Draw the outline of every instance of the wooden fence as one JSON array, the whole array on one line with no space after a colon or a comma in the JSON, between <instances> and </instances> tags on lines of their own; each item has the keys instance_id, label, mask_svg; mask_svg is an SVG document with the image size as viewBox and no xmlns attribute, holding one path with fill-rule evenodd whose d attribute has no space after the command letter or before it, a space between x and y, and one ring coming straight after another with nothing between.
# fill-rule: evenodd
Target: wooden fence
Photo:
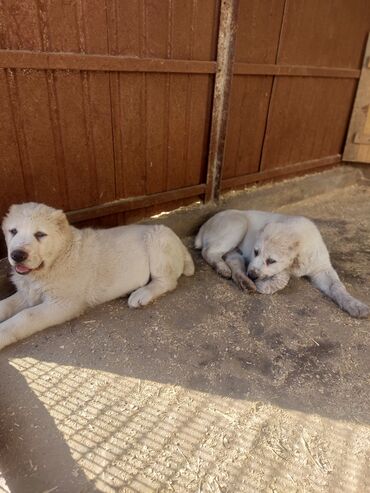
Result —
<instances>
[{"instance_id":1,"label":"wooden fence","mask_svg":"<svg viewBox=\"0 0 370 493\"><path fill-rule=\"evenodd\" d=\"M0 215L4 213L10 204L29 200L44 202L68 211L72 221L107 225L129 222L150 214L198 200L214 200L222 190L327 166L340 161L370 24L370 1L363 0L163 0L1 0L0 9Z\"/></svg>"}]
</instances>

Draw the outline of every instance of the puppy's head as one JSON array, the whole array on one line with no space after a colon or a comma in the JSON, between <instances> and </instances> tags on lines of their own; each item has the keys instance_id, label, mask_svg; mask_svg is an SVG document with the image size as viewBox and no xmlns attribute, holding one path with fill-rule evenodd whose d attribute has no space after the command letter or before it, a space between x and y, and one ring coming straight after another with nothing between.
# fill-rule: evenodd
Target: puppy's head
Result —
<instances>
[{"instance_id":1,"label":"puppy's head","mask_svg":"<svg viewBox=\"0 0 370 493\"><path fill-rule=\"evenodd\" d=\"M66 242L70 239L70 228L66 216L62 211L54 209L43 204L31 203L26 203L12 206L3 221L2 226L7 246L9 262L18 274L25 275L38 272L51 266L57 257L66 246Z\"/></svg>"},{"instance_id":2,"label":"puppy's head","mask_svg":"<svg viewBox=\"0 0 370 493\"><path fill-rule=\"evenodd\" d=\"M285 270L290 267L297 256L299 245L299 238L292 228L283 223L269 223L260 233L254 246L254 250L252 254L252 258L248 266L248 276L253 280L269 278Z\"/></svg>"}]
</instances>

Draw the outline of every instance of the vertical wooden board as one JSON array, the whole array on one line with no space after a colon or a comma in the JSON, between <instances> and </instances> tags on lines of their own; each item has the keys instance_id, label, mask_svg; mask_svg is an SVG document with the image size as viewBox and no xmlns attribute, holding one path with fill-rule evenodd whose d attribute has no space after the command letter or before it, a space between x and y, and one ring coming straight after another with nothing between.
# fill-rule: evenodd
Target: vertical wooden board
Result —
<instances>
[{"instance_id":1,"label":"vertical wooden board","mask_svg":"<svg viewBox=\"0 0 370 493\"><path fill-rule=\"evenodd\" d=\"M17 140L14 127L14 123L8 91L5 70L0 70L0 175L1 179L0 198L0 217L2 218L9 206L13 203L22 202L28 198L26 194Z\"/></svg>"},{"instance_id":2,"label":"vertical wooden board","mask_svg":"<svg viewBox=\"0 0 370 493\"><path fill-rule=\"evenodd\" d=\"M82 85L80 73L65 73L59 70L55 75L55 80L60 122L61 136L64 153L64 165L66 170L66 174L69 196L69 205L72 209L76 209L90 206L97 203L98 198L97 193L97 189L96 176L91 167L89 155L86 121L82 91Z\"/></svg>"},{"instance_id":3,"label":"vertical wooden board","mask_svg":"<svg viewBox=\"0 0 370 493\"><path fill-rule=\"evenodd\" d=\"M115 184L109 75L104 73L70 72L57 71L55 75L55 85L56 101L60 123L58 127L61 135L68 187L71 208L86 206L115 199ZM108 46L106 27L106 12L103 4L95 0L93 4L79 1L61 3L57 2L49 3L45 12L46 22L48 29L48 43L51 51L88 52L106 53ZM82 180L86 184L82 194L77 184ZM86 13L94 6L94 15L90 17Z\"/></svg>"},{"instance_id":4,"label":"vertical wooden board","mask_svg":"<svg viewBox=\"0 0 370 493\"><path fill-rule=\"evenodd\" d=\"M171 42L169 56L175 59L192 59L193 29L193 12L194 6L193 1L184 2L183 0L173 0L170 4L171 8L169 15L171 32L169 36Z\"/></svg>"},{"instance_id":5,"label":"vertical wooden board","mask_svg":"<svg viewBox=\"0 0 370 493\"><path fill-rule=\"evenodd\" d=\"M146 191L146 130L145 107L145 80L142 74L130 74L128 73L119 75L119 100L115 109L115 116L116 120L115 131L120 140L120 158L116 163L117 181L117 197L128 197L141 195L145 195Z\"/></svg>"},{"instance_id":6,"label":"vertical wooden board","mask_svg":"<svg viewBox=\"0 0 370 493\"><path fill-rule=\"evenodd\" d=\"M213 60L216 58L218 18L219 14L219 0L189 0L185 2L182 0L171 0L170 5L169 19L171 32L170 58L179 59Z\"/></svg>"},{"instance_id":7,"label":"vertical wooden board","mask_svg":"<svg viewBox=\"0 0 370 493\"><path fill-rule=\"evenodd\" d=\"M116 195L117 199L130 196L145 195L146 189L146 74L109 73L112 114L112 129L114 150L115 168ZM139 0L125 1L113 0L107 4L107 12L109 53L113 55L130 56L144 56L146 42L145 23L145 0ZM117 215L120 223L126 223L125 213Z\"/></svg>"},{"instance_id":8,"label":"vertical wooden board","mask_svg":"<svg viewBox=\"0 0 370 493\"><path fill-rule=\"evenodd\" d=\"M342 153L346 129L353 101L356 84L356 80L348 79L333 79L286 77L282 77L276 80L271 103L261 165L264 170L335 155Z\"/></svg>"},{"instance_id":9,"label":"vertical wooden board","mask_svg":"<svg viewBox=\"0 0 370 493\"><path fill-rule=\"evenodd\" d=\"M188 0L193 2L193 19L192 23L193 39L192 59L200 60L216 60L217 52L217 43L219 22L220 6L220 0Z\"/></svg>"},{"instance_id":10,"label":"vertical wooden board","mask_svg":"<svg viewBox=\"0 0 370 493\"><path fill-rule=\"evenodd\" d=\"M36 2L27 0L2 0L0 7L0 14L2 21L0 22L1 42L1 48L20 50L28 50L32 51L39 50L41 45Z\"/></svg>"},{"instance_id":11,"label":"vertical wooden board","mask_svg":"<svg viewBox=\"0 0 370 493\"><path fill-rule=\"evenodd\" d=\"M78 17L76 3L75 1L54 1L46 3L45 14L48 32L47 38L48 50L55 52L81 52L81 43L77 26Z\"/></svg>"},{"instance_id":12,"label":"vertical wooden board","mask_svg":"<svg viewBox=\"0 0 370 493\"><path fill-rule=\"evenodd\" d=\"M273 78L266 76L234 76L232 84L230 108L226 139L225 159L223 171L223 179L257 172L259 168L260 159L271 92Z\"/></svg>"},{"instance_id":13,"label":"vertical wooden board","mask_svg":"<svg viewBox=\"0 0 370 493\"><path fill-rule=\"evenodd\" d=\"M144 19L144 0L134 0L128 1L116 0L110 0L107 4L108 35L109 53L113 55L132 56L142 56L142 48L145 43L145 34L143 30L145 24Z\"/></svg>"},{"instance_id":14,"label":"vertical wooden board","mask_svg":"<svg viewBox=\"0 0 370 493\"><path fill-rule=\"evenodd\" d=\"M84 52L94 54L109 54L108 45L108 37L107 32L108 28L107 21L107 3L103 0L78 0L77 5L76 3L79 30L80 42Z\"/></svg>"},{"instance_id":15,"label":"vertical wooden board","mask_svg":"<svg viewBox=\"0 0 370 493\"><path fill-rule=\"evenodd\" d=\"M20 70L17 73L17 89L21 119L21 124L23 128L27 157L27 164L24 171L27 181L32 182L32 198L37 201L47 203L56 207L64 207L63 198L58 173L59 164L56 159L55 146L52 129L52 124L50 116L48 90L44 71Z\"/></svg>"},{"instance_id":16,"label":"vertical wooden board","mask_svg":"<svg viewBox=\"0 0 370 493\"><path fill-rule=\"evenodd\" d=\"M282 31L279 52L278 63L351 68L360 68L368 32L370 31L370 2L363 0L312 0L308 1L302 0L287 0L284 25Z\"/></svg>"},{"instance_id":17,"label":"vertical wooden board","mask_svg":"<svg viewBox=\"0 0 370 493\"><path fill-rule=\"evenodd\" d=\"M208 147L210 131L211 109L214 76L206 75L192 75L190 81L191 98L189 112L189 127L187 135L186 153L185 172L186 172L185 181L186 186L197 185L195 184L205 183L207 174L207 167Z\"/></svg>"},{"instance_id":18,"label":"vertical wooden board","mask_svg":"<svg viewBox=\"0 0 370 493\"><path fill-rule=\"evenodd\" d=\"M87 90L86 103L88 108L85 111L87 120L86 124L91 128L91 138L89 145L93 153L93 162L90 162L90 166L94 166L96 170L97 184L97 203L102 203L116 199L115 180L115 167L113 147L112 126L112 114L110 90L109 79L109 74L102 72L93 73L89 72L86 74L87 80Z\"/></svg>"},{"instance_id":19,"label":"vertical wooden board","mask_svg":"<svg viewBox=\"0 0 370 493\"><path fill-rule=\"evenodd\" d=\"M169 190L184 187L187 162L187 138L189 131L189 118L190 114L189 109L190 97L188 76L180 75L171 75L170 80L170 88L168 94L169 101L168 142L168 151L167 178L166 189Z\"/></svg>"},{"instance_id":20,"label":"vertical wooden board","mask_svg":"<svg viewBox=\"0 0 370 493\"><path fill-rule=\"evenodd\" d=\"M162 0L159 2L156 0L144 0L144 20L145 24L143 30L145 39L144 56L151 58L170 58L171 48L172 42L170 32L171 34L172 13L170 0Z\"/></svg>"},{"instance_id":21,"label":"vertical wooden board","mask_svg":"<svg viewBox=\"0 0 370 493\"><path fill-rule=\"evenodd\" d=\"M194 94L192 87L192 80L193 76L189 75L175 74L170 76L169 81L168 100L169 98L168 149L167 190L179 188L186 185L186 176L188 167L193 167L197 164L189 161L188 155L189 151L190 131L192 101ZM193 55L194 31L194 18L196 6L192 0L186 3L176 0L171 3L170 40L171 38L170 54L171 58L180 59L191 59Z\"/></svg>"},{"instance_id":22,"label":"vertical wooden board","mask_svg":"<svg viewBox=\"0 0 370 493\"><path fill-rule=\"evenodd\" d=\"M114 200L116 196L114 155L113 151L112 116L109 73L100 72L82 72L83 96L85 117L89 149L89 164L91 176L96 175L96 195L98 203ZM108 54L107 17L106 3L102 0L80 0L76 3L77 23L81 49L87 53Z\"/></svg>"},{"instance_id":23,"label":"vertical wooden board","mask_svg":"<svg viewBox=\"0 0 370 493\"><path fill-rule=\"evenodd\" d=\"M350 161L370 163L370 35L369 35L362 68L361 75L357 89L356 97L352 113L343 156L344 161Z\"/></svg>"},{"instance_id":24,"label":"vertical wooden board","mask_svg":"<svg viewBox=\"0 0 370 493\"><path fill-rule=\"evenodd\" d=\"M168 139L168 75L164 74L146 74L146 119L145 123L146 127L146 180L147 178L146 190L148 194L161 192L166 190L166 182Z\"/></svg>"},{"instance_id":25,"label":"vertical wooden board","mask_svg":"<svg viewBox=\"0 0 370 493\"><path fill-rule=\"evenodd\" d=\"M239 2L238 23L235 58L235 62L254 63L275 63L278 48L280 31L282 22L285 0L243 0Z\"/></svg>"}]
</instances>

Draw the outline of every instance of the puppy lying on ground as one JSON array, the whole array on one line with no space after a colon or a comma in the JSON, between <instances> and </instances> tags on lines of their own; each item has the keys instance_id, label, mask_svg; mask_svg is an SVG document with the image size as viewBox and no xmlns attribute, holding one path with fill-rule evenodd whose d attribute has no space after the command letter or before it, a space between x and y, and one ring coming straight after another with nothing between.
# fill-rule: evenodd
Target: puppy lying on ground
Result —
<instances>
[{"instance_id":1,"label":"puppy lying on ground","mask_svg":"<svg viewBox=\"0 0 370 493\"><path fill-rule=\"evenodd\" d=\"M183 274L189 276L194 273L194 264L188 251L173 231L164 226L132 225L103 230L84 229L80 230L70 226L64 213L42 204L27 203L12 206L2 225L8 249L8 258L13 269L12 280L18 290L15 294L0 302L0 349L14 342L46 328L69 320L79 315L87 308L131 293L128 299L129 307L137 307L146 305L161 295L176 288L178 278Z\"/></svg>"},{"instance_id":2,"label":"puppy lying on ground","mask_svg":"<svg viewBox=\"0 0 370 493\"><path fill-rule=\"evenodd\" d=\"M353 297L348 293L331 264L328 251L317 227L308 218L256 211L226 210L215 215L201 227L195 241L195 247L201 249L203 258L223 277L231 278L243 289L250 288L266 294L271 294L286 287L291 276L299 277L308 276L313 284L353 317L363 318L369 316L369 307ZM247 273L244 263L248 264Z\"/></svg>"}]
</instances>

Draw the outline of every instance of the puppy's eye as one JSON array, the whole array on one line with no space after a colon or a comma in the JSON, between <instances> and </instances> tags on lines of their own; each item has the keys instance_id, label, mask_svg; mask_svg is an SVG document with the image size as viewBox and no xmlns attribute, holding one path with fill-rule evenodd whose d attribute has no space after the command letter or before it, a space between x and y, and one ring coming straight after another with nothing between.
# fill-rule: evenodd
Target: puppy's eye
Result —
<instances>
[{"instance_id":1,"label":"puppy's eye","mask_svg":"<svg viewBox=\"0 0 370 493\"><path fill-rule=\"evenodd\" d=\"M10 229L9 231L12 236L15 236L17 233L18 232L16 228L12 228L14 229Z\"/></svg>"},{"instance_id":2,"label":"puppy's eye","mask_svg":"<svg viewBox=\"0 0 370 493\"><path fill-rule=\"evenodd\" d=\"M254 255L257 257L259 254L259 250L258 249L254 249Z\"/></svg>"},{"instance_id":3,"label":"puppy's eye","mask_svg":"<svg viewBox=\"0 0 370 493\"><path fill-rule=\"evenodd\" d=\"M266 260L266 264L269 265L276 263L276 260L272 259L273 258L269 258Z\"/></svg>"},{"instance_id":4,"label":"puppy's eye","mask_svg":"<svg viewBox=\"0 0 370 493\"><path fill-rule=\"evenodd\" d=\"M34 234L34 235L37 240L39 240L44 237L48 235L47 234L43 232L39 231Z\"/></svg>"}]
</instances>

